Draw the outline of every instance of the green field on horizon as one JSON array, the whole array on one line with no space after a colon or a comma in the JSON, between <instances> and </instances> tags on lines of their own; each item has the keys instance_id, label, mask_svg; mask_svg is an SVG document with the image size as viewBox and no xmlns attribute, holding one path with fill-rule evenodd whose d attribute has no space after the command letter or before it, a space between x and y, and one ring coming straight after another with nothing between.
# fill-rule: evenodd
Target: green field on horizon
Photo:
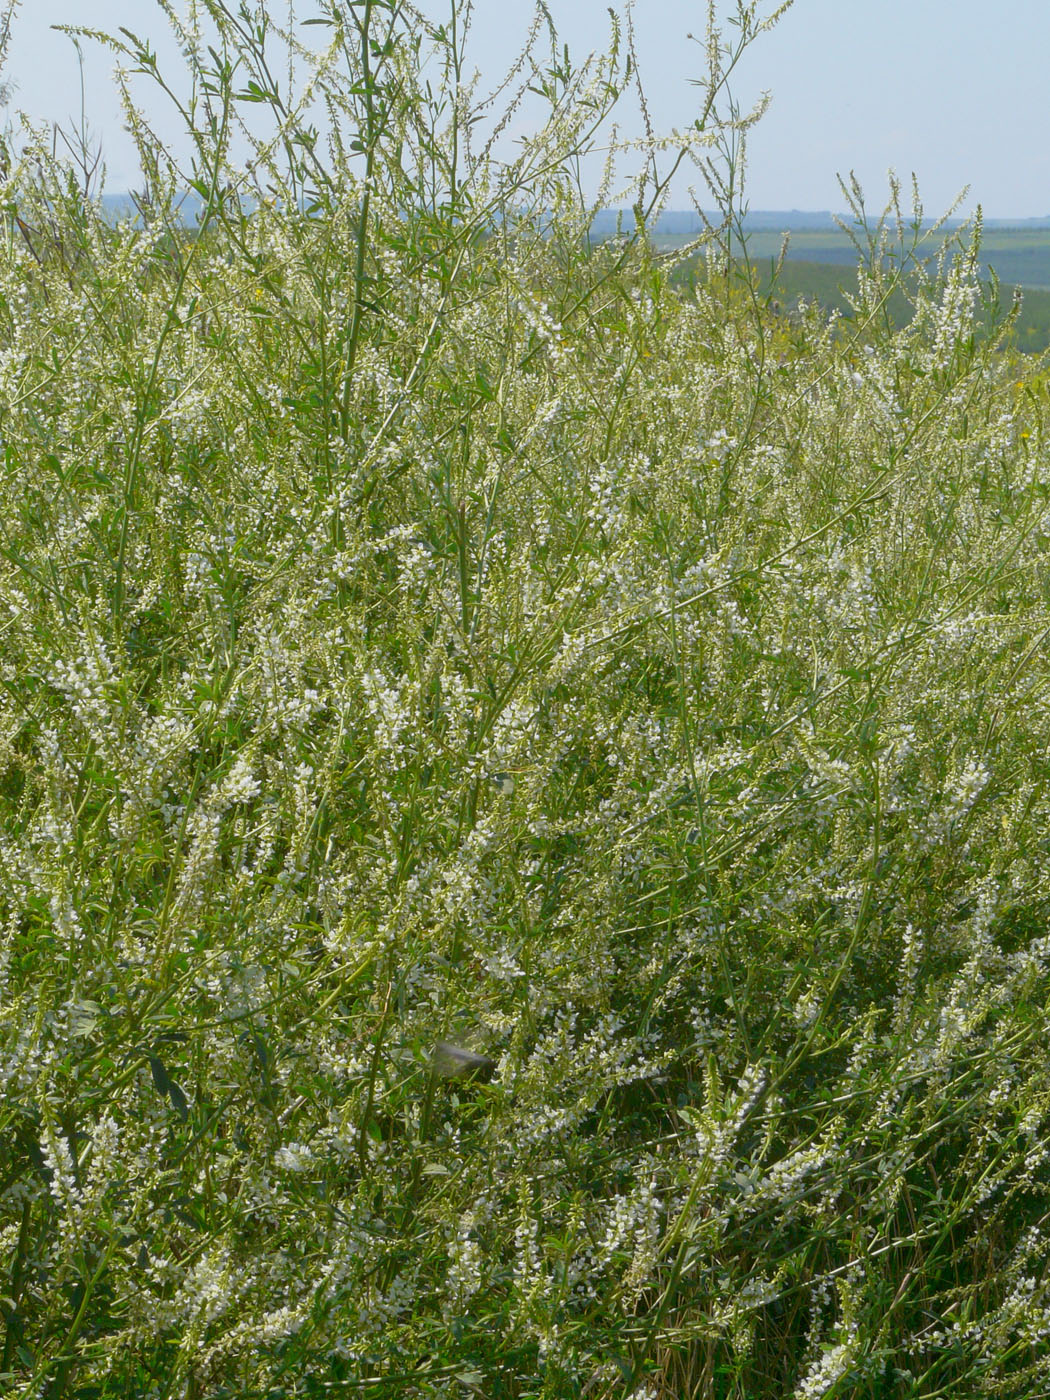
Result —
<instances>
[{"instance_id":1,"label":"green field on horizon","mask_svg":"<svg viewBox=\"0 0 1050 1400\"><path fill-rule=\"evenodd\" d=\"M986 233L981 242L981 264L989 284L993 270L1000 280L997 312L991 317L998 320L1010 309L1015 288L1022 292L1021 312L1011 337L1017 349L1032 355L1050 348L1050 230L996 229ZM787 252L777 278L777 294L787 308L804 301L815 301L828 311L834 310L846 318L853 314L849 297L856 290L857 251L844 231L838 229L818 229L792 233L788 241ZM747 253L759 276L760 289L767 293L783 243L783 235L757 230L747 236ZM902 325L910 318L910 307L903 293L894 295L888 306L891 320ZM670 252L690 242L685 236L657 235L653 242L660 251ZM699 261L692 257L675 276L675 280L688 280ZM947 234L939 234L929 241L927 257L932 261Z\"/></svg>"},{"instance_id":2,"label":"green field on horizon","mask_svg":"<svg viewBox=\"0 0 1050 1400\"><path fill-rule=\"evenodd\" d=\"M785 261L777 280L778 293L786 308L797 306L799 302L816 301L827 310L835 310L848 319L853 313L848 294L856 288L855 270L837 264L801 261ZM1012 333L1012 342L1022 353L1033 354L1046 350L1050 344L1050 291L1028 286L1019 288L1022 298L1020 314ZM896 293L888 303L889 318L894 324L903 325L910 319L910 307L903 293ZM990 318L998 321L1010 310L1015 287L1001 283L998 300L998 311ZM769 291L771 266L767 264L761 286Z\"/></svg>"},{"instance_id":3,"label":"green field on horizon","mask_svg":"<svg viewBox=\"0 0 1050 1400\"><path fill-rule=\"evenodd\" d=\"M1050 289L1050 229L994 228L983 232L980 251L980 262L986 270L993 270L1003 283L1024 287ZM786 261L854 267L858 252L846 232L836 227L793 231L789 234ZM779 257L785 235L774 231L757 230L748 234L748 252L756 264ZM693 239L685 235L655 234L654 244L662 252L684 247ZM934 259L940 246L957 231L946 230L930 235L922 247L922 256Z\"/></svg>"}]
</instances>

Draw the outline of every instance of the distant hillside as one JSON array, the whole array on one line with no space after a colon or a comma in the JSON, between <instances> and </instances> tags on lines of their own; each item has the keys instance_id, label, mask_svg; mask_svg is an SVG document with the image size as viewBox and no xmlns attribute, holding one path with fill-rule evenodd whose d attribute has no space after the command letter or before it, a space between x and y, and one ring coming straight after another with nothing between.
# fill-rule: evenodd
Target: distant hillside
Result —
<instances>
[{"instance_id":1,"label":"distant hillside","mask_svg":"<svg viewBox=\"0 0 1050 1400\"><path fill-rule=\"evenodd\" d=\"M112 193L101 196L102 207L112 220L133 219L137 214L137 206L132 195L128 193ZM196 193L188 192L181 197L180 210L183 222L188 225L196 224L204 204Z\"/></svg>"},{"instance_id":2,"label":"distant hillside","mask_svg":"<svg viewBox=\"0 0 1050 1400\"><path fill-rule=\"evenodd\" d=\"M794 210L751 210L743 220L745 230L758 233L807 232L826 232L838 229L836 217L849 224L852 217L846 214L836 215L829 210L812 211ZM703 228L701 216L694 210L664 210L652 226L653 233L667 237L686 238L700 233ZM630 209L609 209L598 212L592 223L592 235L601 238L613 235L619 226L627 232L634 228L634 216ZM985 218L984 229L1050 230L1050 215L1032 218ZM102 196L103 207L115 218L134 217L135 202L129 193L111 193ZM194 192L183 196L181 207L184 223L196 223L202 208L202 201ZM705 210L708 221L715 225L721 221L721 214ZM965 220L948 220L947 228L958 228ZM924 220L924 227L931 227L936 220Z\"/></svg>"},{"instance_id":3,"label":"distant hillside","mask_svg":"<svg viewBox=\"0 0 1050 1400\"><path fill-rule=\"evenodd\" d=\"M849 298L857 289L855 269L831 262L788 259L782 267L774 285L771 265L756 265L759 275L758 290L764 295L775 295L783 308L790 310L805 302L816 302L825 312L836 311L849 323L855 314ZM1011 336L1012 343L1023 353L1039 353L1050 347L1050 291L1039 287L1022 287L1021 311ZM887 318L898 326L906 324L912 315L912 306L899 290L892 295L886 307ZM980 323L997 322L1011 304L1014 287L1005 282L1000 286L998 315L993 315L987 306L977 315ZM673 274L672 281L687 286L700 272L700 266L692 260Z\"/></svg>"},{"instance_id":4,"label":"distant hillside","mask_svg":"<svg viewBox=\"0 0 1050 1400\"><path fill-rule=\"evenodd\" d=\"M821 232L838 229L837 218L850 225L853 221L849 214L836 215L830 211L803 211L794 209L786 211L753 210L748 212L743 221L744 230L754 232ZM703 228L701 217L694 211L667 211L662 213L651 228L655 234L670 236L685 236L698 234ZM615 232L618 219L622 219L622 226L626 231L634 227L633 213L629 210L604 210L598 214L592 224L592 231L597 236L607 236ZM1050 230L1050 215L1032 218L984 218L984 229ZM717 225L722 217L715 211L705 211L710 222ZM957 228L967 221L958 218L947 221L945 228ZM922 226L929 228L936 224L936 219L925 219Z\"/></svg>"}]
</instances>

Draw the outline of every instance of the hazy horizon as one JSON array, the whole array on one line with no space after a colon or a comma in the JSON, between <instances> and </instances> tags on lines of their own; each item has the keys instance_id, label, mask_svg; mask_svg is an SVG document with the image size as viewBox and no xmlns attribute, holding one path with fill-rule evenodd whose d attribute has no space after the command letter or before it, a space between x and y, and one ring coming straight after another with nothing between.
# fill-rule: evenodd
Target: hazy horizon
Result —
<instances>
[{"instance_id":1,"label":"hazy horizon","mask_svg":"<svg viewBox=\"0 0 1050 1400\"><path fill-rule=\"evenodd\" d=\"M779 227L782 221L785 229L800 231L813 231L842 220L849 222L852 217L847 209L807 209L792 207L780 210L749 208L744 217L744 224L768 231ZM662 211L655 223L666 231L688 232L694 225L698 230L701 226L700 215L693 209L667 208ZM1050 213L1012 219L985 217L983 221L986 228L1011 228L1036 225L1050 226ZM622 216L625 224L633 224L633 212L625 206L610 206L599 210L592 227L612 225L617 216ZM111 208L133 204L134 190L106 191L102 197L103 203ZM203 203L194 192L185 192L180 201L194 208ZM945 221L945 227L956 227L970 220L958 215ZM710 208L703 211L713 221L719 217L718 211ZM926 227L938 221L927 216L923 222ZM672 223L677 227L669 231L666 226Z\"/></svg>"}]
</instances>

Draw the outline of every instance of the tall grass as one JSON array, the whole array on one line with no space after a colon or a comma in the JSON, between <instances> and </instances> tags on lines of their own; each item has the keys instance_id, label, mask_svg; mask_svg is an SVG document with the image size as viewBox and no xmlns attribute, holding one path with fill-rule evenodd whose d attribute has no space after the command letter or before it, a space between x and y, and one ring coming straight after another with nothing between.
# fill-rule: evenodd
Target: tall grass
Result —
<instances>
[{"instance_id":1,"label":"tall grass","mask_svg":"<svg viewBox=\"0 0 1050 1400\"><path fill-rule=\"evenodd\" d=\"M699 123L667 147L646 143L634 237L591 248L579 165L635 76L629 27L615 21L606 55L575 69L538 20L496 114L473 95L463 58L464 6L439 28L396 0L324 1L320 58L266 10L205 0L168 16L188 60L186 81L170 80L134 36L110 41L175 102L196 145L191 169L178 170L125 89L146 178L139 221L110 226L72 162L11 149L3 187L0 528L0 1391L18 1397L679 1397L1034 1397L1050 1388L1047 1195L1050 1184L1048 683L1050 495L1045 382L974 327L979 227L935 268L916 271L896 189L862 254L853 327L775 314L738 269L739 141L750 120L725 107L726 75L770 20L742 2L730 45L711 23ZM675 165L693 158L726 198L726 226L707 235L709 273L685 296L644 236ZM508 160L495 138L530 86L548 103L547 122ZM197 237L184 236L173 203L190 182L205 206ZM899 288L915 307L903 330L881 314ZM246 111L247 163L230 154Z\"/></svg>"}]
</instances>

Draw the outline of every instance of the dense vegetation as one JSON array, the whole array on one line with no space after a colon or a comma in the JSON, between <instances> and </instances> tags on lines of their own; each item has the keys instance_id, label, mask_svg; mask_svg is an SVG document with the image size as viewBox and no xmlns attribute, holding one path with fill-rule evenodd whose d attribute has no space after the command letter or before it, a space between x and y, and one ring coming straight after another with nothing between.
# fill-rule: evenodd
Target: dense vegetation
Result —
<instances>
[{"instance_id":1,"label":"dense vegetation","mask_svg":"<svg viewBox=\"0 0 1050 1400\"><path fill-rule=\"evenodd\" d=\"M543 93L550 118L508 161L485 144L501 117L472 106L462 66L462 11L438 30L392 0L325 4L322 56L297 53L326 135L312 128L282 55L296 40L263 12L207 0L176 25L190 80L168 86L198 144L193 171L176 170L129 98L146 180L141 225L108 223L77 171L42 152L10 153L3 185L0 542L0 1391L17 1397L561 1397L735 1400L1038 1395L1050 1387L1050 1015L1050 689L1050 436L1040 364L975 331L979 229L955 240L940 265L912 277L881 255L898 211L871 232L849 324L777 312L739 269L734 206L741 117L718 117L728 73L767 21L741 3L731 45L712 31L697 125L641 156L639 236L586 251L576 163L633 77L630 32L614 23L608 54L585 67L524 56L510 83ZM692 293L644 235L675 161L694 158L727 205ZM205 204L199 238L180 237L170 205L189 177ZM228 143L240 111L255 114L250 161L237 168ZM166 85L147 48L126 35L124 60ZM884 314L897 293L912 307L903 327Z\"/></svg>"}]
</instances>

